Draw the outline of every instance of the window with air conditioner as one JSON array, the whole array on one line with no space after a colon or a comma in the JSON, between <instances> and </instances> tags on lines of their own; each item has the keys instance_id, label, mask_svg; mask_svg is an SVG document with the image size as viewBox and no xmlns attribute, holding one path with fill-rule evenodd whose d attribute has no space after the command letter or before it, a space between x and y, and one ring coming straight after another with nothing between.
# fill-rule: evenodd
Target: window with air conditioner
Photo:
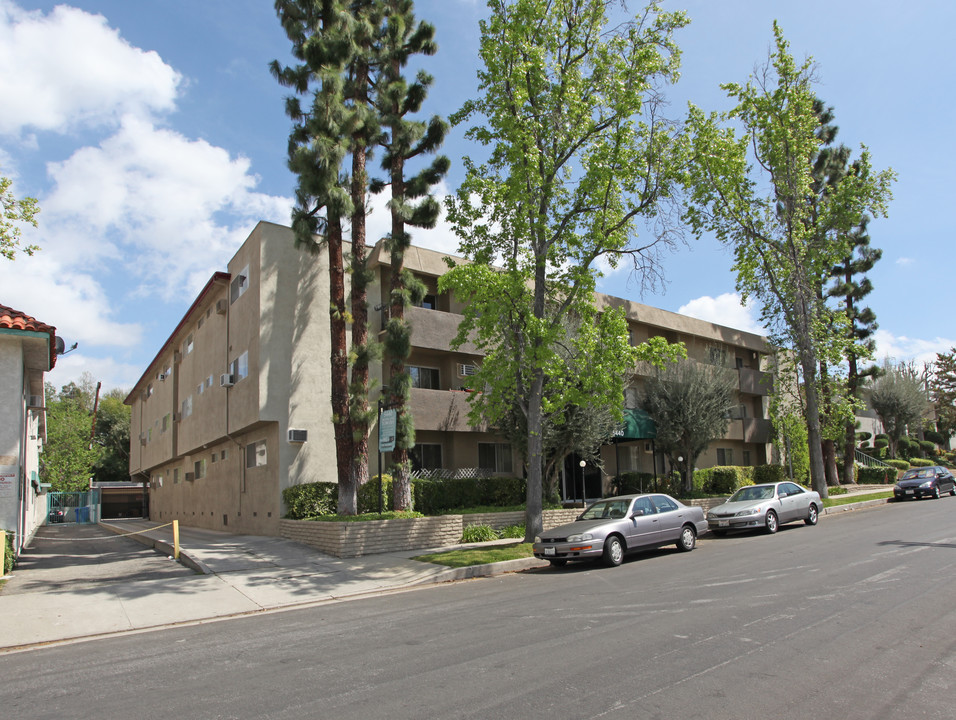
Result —
<instances>
[{"instance_id":1,"label":"window with air conditioner","mask_svg":"<svg viewBox=\"0 0 956 720\"><path fill-rule=\"evenodd\" d=\"M249 284L249 267L247 264L238 275L232 279L230 286L230 303L235 303L245 292L248 288Z\"/></svg>"},{"instance_id":2,"label":"window with air conditioner","mask_svg":"<svg viewBox=\"0 0 956 720\"><path fill-rule=\"evenodd\" d=\"M265 439L246 445L246 468L252 468L264 466L267 464L267 448Z\"/></svg>"}]
</instances>

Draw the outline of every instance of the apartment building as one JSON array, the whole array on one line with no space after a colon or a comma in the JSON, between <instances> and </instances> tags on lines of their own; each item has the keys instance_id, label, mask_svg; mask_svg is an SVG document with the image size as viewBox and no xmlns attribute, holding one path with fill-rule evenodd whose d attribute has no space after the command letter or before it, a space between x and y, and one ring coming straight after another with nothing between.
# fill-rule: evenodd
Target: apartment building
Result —
<instances>
[{"instance_id":1,"label":"apartment building","mask_svg":"<svg viewBox=\"0 0 956 720\"><path fill-rule=\"evenodd\" d=\"M277 535L283 488L306 482L335 481L335 453L330 416L329 284L326 254L313 256L294 248L292 229L261 221L228 264L227 270L213 275L125 400L132 408L130 471L133 479L149 482L151 519L247 533ZM405 265L427 284L428 291L422 304L406 312L413 329L411 354L407 362L414 382L409 405L415 419L417 445L412 454L416 469L476 469L505 474L521 473L520 459L503 438L467 422L469 378L481 359L473 346L450 350L463 310L454 297L438 293L437 280L447 269L440 253L412 246L406 255ZM598 296L598 304L624 306L630 321L634 343L655 335L686 342L691 359L721 366L737 376L741 406L724 439L702 456L701 465L766 463L770 427L766 417L767 375L761 371L768 349L764 338L608 296ZM650 439L624 436L603 450L606 472L653 471L655 454ZM377 278L368 289L370 312L371 333L382 332L390 270L388 255L379 244L369 254ZM575 464L570 466L561 492L573 498ZM600 489L607 479L587 468L591 487ZM380 383L388 360L372 368L372 377ZM628 392L627 407L637 407L637 386ZM377 451L374 432L370 452Z\"/></svg>"}]
</instances>

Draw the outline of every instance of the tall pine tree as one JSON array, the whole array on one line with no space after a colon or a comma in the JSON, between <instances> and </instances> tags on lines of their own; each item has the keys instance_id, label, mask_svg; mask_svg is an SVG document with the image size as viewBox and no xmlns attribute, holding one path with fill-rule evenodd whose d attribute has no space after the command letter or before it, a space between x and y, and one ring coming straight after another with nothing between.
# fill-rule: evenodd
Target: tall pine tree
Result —
<instances>
[{"instance_id":1,"label":"tall pine tree","mask_svg":"<svg viewBox=\"0 0 956 720\"><path fill-rule=\"evenodd\" d=\"M425 291L423 283L404 267L404 255L412 240L405 226L433 228L440 213L440 204L429 194L432 187L440 181L449 168L449 160L442 155L410 178L406 178L406 163L422 155L434 153L442 143L448 125L437 116L426 122L409 118L420 111L432 78L420 71L412 84L402 75L410 57L415 54L431 55L438 49L434 41L434 26L424 22L415 23L412 0L385 0L386 20L383 30L382 63L376 86L376 105L385 130L381 142L385 151L381 167L387 172L390 195L391 228L385 244L390 254L391 274L389 294L389 317L385 330L385 344L390 366L386 394L388 405L397 411L395 449L392 454L393 490L393 507L397 510L411 509L411 496L409 451L415 444L414 420L407 408L411 381L405 365L410 353L411 327L404 316L408 305L421 302Z\"/></svg>"}]
</instances>

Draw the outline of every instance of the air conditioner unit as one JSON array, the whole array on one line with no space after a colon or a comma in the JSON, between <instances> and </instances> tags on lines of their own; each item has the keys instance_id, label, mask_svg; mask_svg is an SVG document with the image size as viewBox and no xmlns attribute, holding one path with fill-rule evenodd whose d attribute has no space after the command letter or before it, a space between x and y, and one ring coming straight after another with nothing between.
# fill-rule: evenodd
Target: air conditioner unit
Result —
<instances>
[{"instance_id":1,"label":"air conditioner unit","mask_svg":"<svg viewBox=\"0 0 956 720\"><path fill-rule=\"evenodd\" d=\"M478 373L478 366L471 364L463 364L459 363L457 366L458 376L462 377L472 376Z\"/></svg>"},{"instance_id":2,"label":"air conditioner unit","mask_svg":"<svg viewBox=\"0 0 956 720\"><path fill-rule=\"evenodd\" d=\"M308 431L304 429L290 429L288 431L288 442L293 443L305 443L308 439Z\"/></svg>"},{"instance_id":3,"label":"air conditioner unit","mask_svg":"<svg viewBox=\"0 0 956 720\"><path fill-rule=\"evenodd\" d=\"M235 382L235 378L233 374L225 373L220 376L220 386L228 388L234 386Z\"/></svg>"},{"instance_id":4,"label":"air conditioner unit","mask_svg":"<svg viewBox=\"0 0 956 720\"><path fill-rule=\"evenodd\" d=\"M223 315L226 313L228 306L226 299L221 299L216 302L216 313Z\"/></svg>"},{"instance_id":5,"label":"air conditioner unit","mask_svg":"<svg viewBox=\"0 0 956 720\"><path fill-rule=\"evenodd\" d=\"M43 403L44 399L42 395L29 395L27 398L27 406L30 408L43 408Z\"/></svg>"},{"instance_id":6,"label":"air conditioner unit","mask_svg":"<svg viewBox=\"0 0 956 720\"><path fill-rule=\"evenodd\" d=\"M644 452L649 454L653 453L653 443L649 442L645 442L644 445Z\"/></svg>"},{"instance_id":7,"label":"air conditioner unit","mask_svg":"<svg viewBox=\"0 0 956 720\"><path fill-rule=\"evenodd\" d=\"M195 480L195 473L193 472L186 472L185 475L185 480L190 482Z\"/></svg>"}]
</instances>

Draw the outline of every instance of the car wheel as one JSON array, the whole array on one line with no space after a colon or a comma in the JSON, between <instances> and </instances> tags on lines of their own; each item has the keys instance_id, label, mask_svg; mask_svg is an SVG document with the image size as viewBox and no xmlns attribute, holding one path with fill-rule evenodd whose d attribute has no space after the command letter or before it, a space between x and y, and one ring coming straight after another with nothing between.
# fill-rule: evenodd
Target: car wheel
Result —
<instances>
[{"instance_id":1,"label":"car wheel","mask_svg":"<svg viewBox=\"0 0 956 720\"><path fill-rule=\"evenodd\" d=\"M686 525L682 528L680 536L676 544L679 551L686 552L692 551L695 547L697 538L695 529L691 525Z\"/></svg>"},{"instance_id":2,"label":"car wheel","mask_svg":"<svg viewBox=\"0 0 956 720\"><path fill-rule=\"evenodd\" d=\"M603 552L603 560L606 565L612 567L618 566L622 563L624 555L624 547L620 538L616 535L612 535L605 540Z\"/></svg>"},{"instance_id":3,"label":"car wheel","mask_svg":"<svg viewBox=\"0 0 956 720\"><path fill-rule=\"evenodd\" d=\"M952 496L956 496L956 483L954 483L950 490L950 495Z\"/></svg>"},{"instance_id":4,"label":"car wheel","mask_svg":"<svg viewBox=\"0 0 956 720\"><path fill-rule=\"evenodd\" d=\"M940 491L938 486L935 486L933 490L933 498L936 499L940 499L941 496Z\"/></svg>"},{"instance_id":5,"label":"car wheel","mask_svg":"<svg viewBox=\"0 0 956 720\"><path fill-rule=\"evenodd\" d=\"M766 515L765 522L765 529L768 534L773 534L777 532L778 528L778 517L774 510L769 510Z\"/></svg>"},{"instance_id":6,"label":"car wheel","mask_svg":"<svg viewBox=\"0 0 956 720\"><path fill-rule=\"evenodd\" d=\"M569 562L565 559L549 559L548 561L552 567L564 567Z\"/></svg>"},{"instance_id":7,"label":"car wheel","mask_svg":"<svg viewBox=\"0 0 956 720\"><path fill-rule=\"evenodd\" d=\"M804 521L806 525L812 526L817 524L818 520L818 511L814 503L811 503L808 510L808 515Z\"/></svg>"},{"instance_id":8,"label":"car wheel","mask_svg":"<svg viewBox=\"0 0 956 720\"><path fill-rule=\"evenodd\" d=\"M712 530L712 532L715 536L722 537L726 536L728 531L724 530L720 530L714 529L716 530Z\"/></svg>"}]
</instances>

